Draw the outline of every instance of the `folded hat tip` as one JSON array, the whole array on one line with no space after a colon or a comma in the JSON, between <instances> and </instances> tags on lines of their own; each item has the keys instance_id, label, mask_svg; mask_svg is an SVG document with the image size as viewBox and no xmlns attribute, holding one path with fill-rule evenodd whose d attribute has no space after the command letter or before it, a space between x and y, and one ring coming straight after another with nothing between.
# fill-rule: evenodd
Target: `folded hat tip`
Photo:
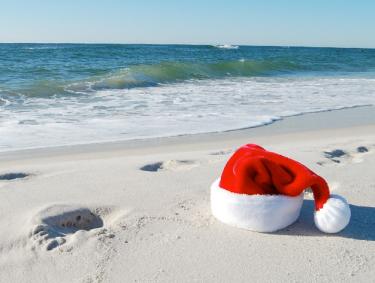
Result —
<instances>
[{"instance_id":1,"label":"folded hat tip","mask_svg":"<svg viewBox=\"0 0 375 283\"><path fill-rule=\"evenodd\" d=\"M350 207L346 200L342 197L337 195L331 195L322 208L315 212L314 217L314 221L317 228L321 231L327 233L337 233L344 229L348 224L350 220L351 214Z\"/></svg>"}]
</instances>

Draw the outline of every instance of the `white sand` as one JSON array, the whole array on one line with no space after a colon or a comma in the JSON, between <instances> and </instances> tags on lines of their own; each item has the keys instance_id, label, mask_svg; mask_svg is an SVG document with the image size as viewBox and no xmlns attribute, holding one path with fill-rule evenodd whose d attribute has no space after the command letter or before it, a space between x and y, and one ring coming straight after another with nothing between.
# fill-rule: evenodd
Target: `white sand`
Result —
<instances>
[{"instance_id":1,"label":"white sand","mask_svg":"<svg viewBox=\"0 0 375 283\"><path fill-rule=\"evenodd\" d=\"M0 153L0 174L25 172L31 176L10 180L0 180L0 282L276 282L368 282L375 277L375 123L375 109L370 107L363 109L353 109L293 117L266 127L224 133L106 144ZM328 180L332 191L345 196L351 204L352 220L348 227L339 234L329 235L321 233L314 227L312 197L307 193L299 221L278 233L264 234L229 227L217 221L211 216L209 206L209 186L219 175L232 150L247 142L258 143L269 149L299 160ZM337 149L345 151L343 156L329 159L323 152ZM70 227L72 233L65 234L63 226ZM147 170L160 169L156 172L139 170L143 167Z\"/></svg>"}]
</instances>

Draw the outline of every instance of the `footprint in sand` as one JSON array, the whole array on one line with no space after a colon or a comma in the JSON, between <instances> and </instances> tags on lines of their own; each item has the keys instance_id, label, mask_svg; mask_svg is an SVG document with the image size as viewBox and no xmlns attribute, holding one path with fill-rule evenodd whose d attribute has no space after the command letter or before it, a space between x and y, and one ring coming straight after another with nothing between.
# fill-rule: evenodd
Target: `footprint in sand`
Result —
<instances>
[{"instance_id":1,"label":"footprint in sand","mask_svg":"<svg viewBox=\"0 0 375 283\"><path fill-rule=\"evenodd\" d=\"M235 151L231 149L226 149L228 150L221 150L213 152L208 153L209 157L210 156L208 160L207 161L208 164L213 164L217 163L222 162L228 159L230 154L231 154Z\"/></svg>"},{"instance_id":2,"label":"footprint in sand","mask_svg":"<svg viewBox=\"0 0 375 283\"><path fill-rule=\"evenodd\" d=\"M325 157L335 163L341 163L341 161L345 158L349 157L349 153L341 149L335 149L331 151L325 151L324 154Z\"/></svg>"},{"instance_id":3,"label":"footprint in sand","mask_svg":"<svg viewBox=\"0 0 375 283\"><path fill-rule=\"evenodd\" d=\"M102 218L100 215L101 210L90 210L89 208L67 205L53 205L42 210L34 216L32 220L33 226L30 236L34 243L34 246L39 246L49 251L63 245L74 238L78 231L84 232L103 227L104 223Z\"/></svg>"},{"instance_id":4,"label":"footprint in sand","mask_svg":"<svg viewBox=\"0 0 375 283\"><path fill-rule=\"evenodd\" d=\"M358 153L362 153L369 152L369 149L367 147L363 146L359 146L358 148L357 146L357 151Z\"/></svg>"},{"instance_id":5,"label":"footprint in sand","mask_svg":"<svg viewBox=\"0 0 375 283\"><path fill-rule=\"evenodd\" d=\"M151 164L147 164L141 167L140 170L145 171L151 172L166 171L180 171L189 170L200 165L199 161L193 160L168 160L168 161L152 163Z\"/></svg>"},{"instance_id":6,"label":"footprint in sand","mask_svg":"<svg viewBox=\"0 0 375 283\"><path fill-rule=\"evenodd\" d=\"M232 149L227 149L229 150L222 150L214 152L212 152L208 155L219 156L224 155L228 155L234 152Z\"/></svg>"},{"instance_id":7,"label":"footprint in sand","mask_svg":"<svg viewBox=\"0 0 375 283\"><path fill-rule=\"evenodd\" d=\"M363 146L359 146L354 150L350 150L336 149L329 151L324 151L323 153L326 160L317 162L318 165L324 166L330 164L328 163L335 164L355 163L359 163L363 161L363 156L368 153L370 152L369 147Z\"/></svg>"},{"instance_id":8,"label":"footprint in sand","mask_svg":"<svg viewBox=\"0 0 375 283\"><path fill-rule=\"evenodd\" d=\"M22 179L27 177L31 175L26 173L20 172L14 172L10 173L0 174L0 181L9 181L18 179Z\"/></svg>"}]
</instances>

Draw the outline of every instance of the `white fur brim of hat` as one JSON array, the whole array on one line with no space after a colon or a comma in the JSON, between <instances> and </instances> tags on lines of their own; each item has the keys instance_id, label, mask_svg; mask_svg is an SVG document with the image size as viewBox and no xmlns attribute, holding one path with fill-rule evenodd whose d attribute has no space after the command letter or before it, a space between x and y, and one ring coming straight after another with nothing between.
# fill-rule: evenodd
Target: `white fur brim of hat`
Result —
<instances>
[{"instance_id":1,"label":"white fur brim of hat","mask_svg":"<svg viewBox=\"0 0 375 283\"><path fill-rule=\"evenodd\" d=\"M284 228L295 222L299 217L303 200L303 193L295 197L280 195L250 195L234 193L219 187L220 179L217 179L211 186L211 206L212 214L219 220L224 223L237 227L259 232L273 232Z\"/></svg>"}]
</instances>

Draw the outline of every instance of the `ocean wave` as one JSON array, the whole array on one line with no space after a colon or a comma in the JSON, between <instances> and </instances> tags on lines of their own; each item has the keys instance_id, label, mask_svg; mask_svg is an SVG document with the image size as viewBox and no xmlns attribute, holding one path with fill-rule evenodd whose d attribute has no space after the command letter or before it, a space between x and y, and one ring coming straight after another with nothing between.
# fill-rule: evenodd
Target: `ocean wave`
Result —
<instances>
[{"instance_id":1,"label":"ocean wave","mask_svg":"<svg viewBox=\"0 0 375 283\"><path fill-rule=\"evenodd\" d=\"M221 49L237 49L240 47L236 45L223 44L221 45L214 45L214 47Z\"/></svg>"},{"instance_id":2,"label":"ocean wave","mask_svg":"<svg viewBox=\"0 0 375 283\"><path fill-rule=\"evenodd\" d=\"M6 99L2 98L0 98L0 106L8 106L10 103L10 101Z\"/></svg>"},{"instance_id":3,"label":"ocean wave","mask_svg":"<svg viewBox=\"0 0 375 283\"><path fill-rule=\"evenodd\" d=\"M288 60L253 60L239 59L241 60L222 61L210 63L170 62L164 62L157 64L151 64L135 65L105 74L93 76L83 80L77 81L40 80L34 81L32 85L28 85L17 90L17 92L27 96L48 97L59 95L86 94L94 91L116 89L128 89L140 87L150 87L193 80L233 78L238 77L245 77L268 76L296 71L304 68Z\"/></svg>"},{"instance_id":4,"label":"ocean wave","mask_svg":"<svg viewBox=\"0 0 375 283\"><path fill-rule=\"evenodd\" d=\"M56 45L47 44L43 45L38 45L34 44L31 46L26 46L20 49L23 50L51 50L64 48L65 47L56 44Z\"/></svg>"},{"instance_id":5,"label":"ocean wave","mask_svg":"<svg viewBox=\"0 0 375 283\"><path fill-rule=\"evenodd\" d=\"M244 77L265 76L277 73L289 72L300 69L301 67L292 62L284 60L265 60L259 61L242 59L235 61L225 61L213 63L194 63L172 62L167 62L151 65L137 65L103 76L80 82L69 85L68 90L80 92L90 90L119 89L124 89L138 87L146 87L191 80L212 79L217 79L229 77Z\"/></svg>"}]
</instances>

